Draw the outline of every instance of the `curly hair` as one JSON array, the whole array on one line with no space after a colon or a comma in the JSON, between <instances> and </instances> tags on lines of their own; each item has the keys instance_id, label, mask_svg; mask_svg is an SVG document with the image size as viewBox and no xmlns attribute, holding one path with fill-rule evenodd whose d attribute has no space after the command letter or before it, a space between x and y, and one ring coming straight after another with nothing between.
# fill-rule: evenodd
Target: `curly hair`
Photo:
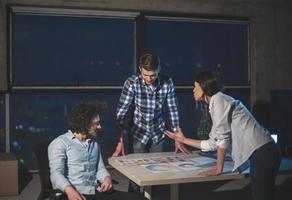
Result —
<instances>
[{"instance_id":1,"label":"curly hair","mask_svg":"<svg viewBox=\"0 0 292 200\"><path fill-rule=\"evenodd\" d=\"M76 132L86 135L89 128L93 118L104 111L106 108L106 104L101 102L96 101L92 102L84 102L82 101L77 103L72 107L70 115L68 122L68 127L72 132Z\"/></svg>"}]
</instances>

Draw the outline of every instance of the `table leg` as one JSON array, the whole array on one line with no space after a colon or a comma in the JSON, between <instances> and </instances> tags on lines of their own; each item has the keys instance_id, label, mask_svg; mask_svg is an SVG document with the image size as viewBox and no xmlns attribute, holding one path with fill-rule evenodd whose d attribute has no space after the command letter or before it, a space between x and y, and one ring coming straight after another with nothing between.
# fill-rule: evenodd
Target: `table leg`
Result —
<instances>
[{"instance_id":1,"label":"table leg","mask_svg":"<svg viewBox=\"0 0 292 200\"><path fill-rule=\"evenodd\" d=\"M145 186L144 189L144 194L145 198L149 199L150 200L152 199L152 187L150 186Z\"/></svg>"},{"instance_id":2,"label":"table leg","mask_svg":"<svg viewBox=\"0 0 292 200\"><path fill-rule=\"evenodd\" d=\"M179 200L179 184L171 184L170 187L170 200Z\"/></svg>"}]
</instances>

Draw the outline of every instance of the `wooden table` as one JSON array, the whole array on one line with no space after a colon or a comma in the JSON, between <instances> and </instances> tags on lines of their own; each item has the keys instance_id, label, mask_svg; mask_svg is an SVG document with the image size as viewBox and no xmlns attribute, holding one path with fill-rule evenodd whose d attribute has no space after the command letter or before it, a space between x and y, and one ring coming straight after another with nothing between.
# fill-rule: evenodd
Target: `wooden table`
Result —
<instances>
[{"instance_id":1,"label":"wooden table","mask_svg":"<svg viewBox=\"0 0 292 200\"><path fill-rule=\"evenodd\" d=\"M232 161L225 162L224 171L222 175L217 176L213 176L203 177L198 175L198 172L205 170L211 162L215 162L217 160L200 155L198 151L194 151L191 156L187 157L180 154L174 154L174 152L149 153L135 154L130 154L125 156L119 157L112 157L107 160L109 164L128 178L133 181L140 186L143 186L145 189L145 196L149 199L151 199L151 186L170 184L170 196L171 200L178 200L179 198L178 185L182 183L199 182L210 181L225 180L245 178L245 174L233 173L231 172L233 163ZM155 158L160 158L164 160L168 158L169 159L174 156L179 157L185 159L186 162L182 161L181 163L182 165L189 162L196 163L198 167L193 168L191 167L186 170L173 165L172 160L171 162L163 163L164 166L161 166L154 164L151 166L143 163L144 158L148 163L148 160L155 160ZM158 166L157 170L161 169L163 170L159 172L155 171L155 167ZM200 165L200 163L204 163L205 158L207 163L207 164ZM167 165L170 165L169 170L163 168L163 167L168 168ZM151 167L154 168L154 171L151 170Z\"/></svg>"}]
</instances>

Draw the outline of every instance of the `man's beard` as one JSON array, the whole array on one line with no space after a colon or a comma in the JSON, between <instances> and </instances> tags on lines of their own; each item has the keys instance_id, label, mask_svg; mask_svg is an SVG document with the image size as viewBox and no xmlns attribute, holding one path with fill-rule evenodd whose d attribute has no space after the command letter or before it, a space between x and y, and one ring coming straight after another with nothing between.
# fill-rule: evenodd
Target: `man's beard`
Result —
<instances>
[{"instance_id":1,"label":"man's beard","mask_svg":"<svg viewBox=\"0 0 292 200\"><path fill-rule=\"evenodd\" d=\"M94 131L95 132L89 133L87 134L87 138L90 139L94 139L94 141L97 137L98 131L99 133L98 129Z\"/></svg>"}]
</instances>

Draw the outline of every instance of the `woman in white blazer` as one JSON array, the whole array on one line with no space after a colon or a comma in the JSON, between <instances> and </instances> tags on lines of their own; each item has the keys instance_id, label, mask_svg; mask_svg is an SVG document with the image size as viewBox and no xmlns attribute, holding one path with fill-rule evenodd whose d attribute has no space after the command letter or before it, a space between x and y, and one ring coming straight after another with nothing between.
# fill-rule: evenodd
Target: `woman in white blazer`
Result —
<instances>
[{"instance_id":1,"label":"woman in white blazer","mask_svg":"<svg viewBox=\"0 0 292 200\"><path fill-rule=\"evenodd\" d=\"M199 140L187 138L183 136L185 134L178 134L169 131L165 131L166 135L175 140L202 150L203 151L217 151L217 165L214 167L202 172L202 176L220 175L223 169L225 156L228 150L234 161L234 166L233 171L238 170L240 173L249 163L250 169L250 178L252 195L255 200L272 200L274 197L274 186L275 180L280 164L281 158L279 149L272 138L268 130L261 126L252 115L250 111L239 101L221 92L222 85L217 76L211 71L205 71L197 74L194 84L193 94L196 101L204 100L209 106L209 110L212 120L212 127L207 140Z\"/></svg>"}]
</instances>

